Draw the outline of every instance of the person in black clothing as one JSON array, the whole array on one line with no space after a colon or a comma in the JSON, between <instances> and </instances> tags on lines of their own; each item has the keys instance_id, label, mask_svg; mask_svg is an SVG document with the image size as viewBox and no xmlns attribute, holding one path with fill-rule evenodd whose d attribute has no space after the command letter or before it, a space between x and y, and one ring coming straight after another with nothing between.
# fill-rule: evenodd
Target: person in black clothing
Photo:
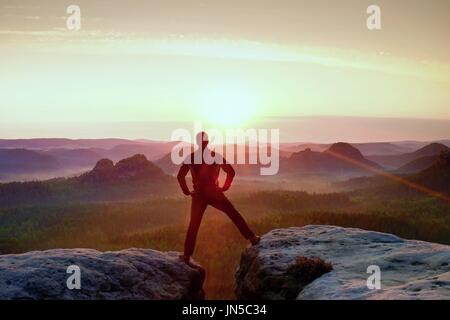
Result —
<instances>
[{"instance_id":1,"label":"person in black clothing","mask_svg":"<svg viewBox=\"0 0 450 320\"><path fill-rule=\"evenodd\" d=\"M208 139L206 132L200 132L196 138L199 148L185 159L178 173L177 178L181 188L184 194L192 197L190 224L188 228L184 246L184 253L181 258L188 264L194 251L197 235L203 215L208 205L224 212L233 222L237 227L242 235L253 245L259 244L260 238L250 228L241 215L223 193L230 188L235 174L235 169L220 155L214 153L216 152L207 149ZM220 168L226 172L226 180L222 187L219 186L219 178ZM193 191L189 190L186 181L186 176L190 170L193 183ZM215 160L205 162L205 155ZM196 158L201 163L195 163Z\"/></svg>"}]
</instances>

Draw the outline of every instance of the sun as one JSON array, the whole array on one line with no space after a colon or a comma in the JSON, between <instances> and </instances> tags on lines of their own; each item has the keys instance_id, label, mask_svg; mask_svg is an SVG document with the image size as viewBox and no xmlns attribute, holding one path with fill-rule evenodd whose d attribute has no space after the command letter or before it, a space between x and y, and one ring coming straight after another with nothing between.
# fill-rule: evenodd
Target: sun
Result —
<instances>
[{"instance_id":1,"label":"sun","mask_svg":"<svg viewBox=\"0 0 450 320\"><path fill-rule=\"evenodd\" d=\"M228 85L214 86L204 89L201 94L199 106L202 119L204 119L212 125L224 127L232 127L245 124L255 116L256 116L258 104L255 93L246 86L231 84Z\"/></svg>"}]
</instances>

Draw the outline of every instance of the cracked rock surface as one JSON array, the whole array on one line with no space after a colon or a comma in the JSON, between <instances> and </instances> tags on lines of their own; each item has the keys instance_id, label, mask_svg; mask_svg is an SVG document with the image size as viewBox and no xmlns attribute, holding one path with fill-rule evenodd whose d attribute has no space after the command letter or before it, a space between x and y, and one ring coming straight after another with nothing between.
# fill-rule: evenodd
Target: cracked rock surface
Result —
<instances>
[{"instance_id":1,"label":"cracked rock surface","mask_svg":"<svg viewBox=\"0 0 450 320\"><path fill-rule=\"evenodd\" d=\"M33 251L22 254L0 255L0 299L106 299L110 300L125 299L165 299L169 300L184 299L203 299L203 290L204 272L196 268L191 267L180 261L178 252L163 252L147 249L131 249L109 252L101 252L90 249L55 249L44 251ZM81 288L70 290L67 286L67 279L74 273L67 273L67 268L72 265L80 267L80 280Z\"/></svg>"},{"instance_id":2,"label":"cracked rock surface","mask_svg":"<svg viewBox=\"0 0 450 320\"><path fill-rule=\"evenodd\" d=\"M311 299L450 299L450 246L420 241L402 239L394 235L360 229L318 225L273 230L262 237L260 244L247 249L242 256L239 269L236 274L236 295L242 299ZM296 263L300 257L317 258L332 265L332 270L307 283L300 278L294 278L288 273L289 267ZM381 274L381 290L370 290L367 285L369 275L367 268L372 265L379 266Z\"/></svg>"}]
</instances>

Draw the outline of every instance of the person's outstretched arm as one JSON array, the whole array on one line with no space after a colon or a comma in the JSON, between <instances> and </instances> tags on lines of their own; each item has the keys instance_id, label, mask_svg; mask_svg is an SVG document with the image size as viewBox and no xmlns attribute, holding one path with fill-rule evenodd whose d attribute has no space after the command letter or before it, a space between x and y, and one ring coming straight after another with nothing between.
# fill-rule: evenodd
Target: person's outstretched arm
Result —
<instances>
[{"instance_id":1,"label":"person's outstretched arm","mask_svg":"<svg viewBox=\"0 0 450 320\"><path fill-rule=\"evenodd\" d=\"M235 171L231 165L225 161L224 162L221 166L221 168L225 171L226 175L226 179L222 188L222 191L227 191L231 186L235 175Z\"/></svg>"},{"instance_id":2,"label":"person's outstretched arm","mask_svg":"<svg viewBox=\"0 0 450 320\"><path fill-rule=\"evenodd\" d=\"M179 184L182 190L185 195L190 195L191 193L187 185L186 180L186 176L189 171L189 166L183 163L179 170L177 177Z\"/></svg>"}]
</instances>

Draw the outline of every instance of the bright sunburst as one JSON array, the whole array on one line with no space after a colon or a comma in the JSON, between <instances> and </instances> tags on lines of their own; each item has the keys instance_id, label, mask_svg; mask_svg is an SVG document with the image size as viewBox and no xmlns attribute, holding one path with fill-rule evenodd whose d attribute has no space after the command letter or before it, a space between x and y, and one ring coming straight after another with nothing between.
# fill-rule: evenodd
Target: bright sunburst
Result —
<instances>
[{"instance_id":1,"label":"bright sunburst","mask_svg":"<svg viewBox=\"0 0 450 320\"><path fill-rule=\"evenodd\" d=\"M258 105L256 97L253 91L246 86L233 83L207 87L202 93L199 100L200 117L213 125L229 127L243 124L247 122L256 115Z\"/></svg>"}]
</instances>

